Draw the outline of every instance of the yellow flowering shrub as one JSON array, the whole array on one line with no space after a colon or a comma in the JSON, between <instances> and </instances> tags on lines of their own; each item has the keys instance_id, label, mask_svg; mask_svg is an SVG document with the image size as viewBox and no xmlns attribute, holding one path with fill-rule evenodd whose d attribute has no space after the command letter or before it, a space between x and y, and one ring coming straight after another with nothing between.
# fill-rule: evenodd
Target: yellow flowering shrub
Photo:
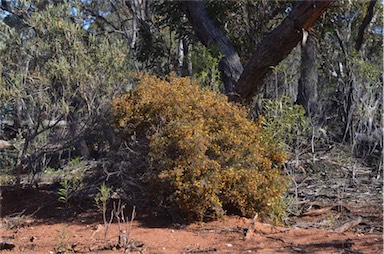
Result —
<instances>
[{"instance_id":1,"label":"yellow flowering shrub","mask_svg":"<svg viewBox=\"0 0 384 254\"><path fill-rule=\"evenodd\" d=\"M275 218L281 219L283 214L282 195L286 189L287 179L282 174L279 168L286 158L286 154L275 147L267 135L262 135L262 124L249 119L247 110L242 106L228 102L225 96L200 87L188 78L169 77L165 80L144 74L140 79L138 87L133 91L114 100L114 111L117 122L129 139L128 132L145 133L149 143L149 154L151 165L147 172L148 193L164 207L175 209L190 220L196 219L219 218L228 210L240 212L243 216L253 216L257 213L264 215L275 214Z\"/></svg>"}]
</instances>

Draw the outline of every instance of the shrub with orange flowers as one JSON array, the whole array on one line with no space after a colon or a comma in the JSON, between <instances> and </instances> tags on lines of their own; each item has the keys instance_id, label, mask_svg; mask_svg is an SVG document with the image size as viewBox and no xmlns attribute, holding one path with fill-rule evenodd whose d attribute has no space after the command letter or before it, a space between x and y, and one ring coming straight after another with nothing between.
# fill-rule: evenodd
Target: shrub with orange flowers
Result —
<instances>
[{"instance_id":1,"label":"shrub with orange flowers","mask_svg":"<svg viewBox=\"0 0 384 254\"><path fill-rule=\"evenodd\" d=\"M245 216L264 215L272 215L276 222L281 221L284 211L282 196L287 186L287 179L279 168L286 159L286 154L274 145L273 138L267 135L262 135L263 131L261 122L247 118L248 112L245 107L229 102L226 96L204 88L187 78L179 78L172 76L162 79L145 74L140 79L138 87L130 93L115 99L113 104L116 120L127 141L130 137L130 133L144 133L149 143L148 155L150 159L150 166L145 173L149 195L163 207L176 210L190 220L215 218L219 218L229 210L236 211Z\"/></svg>"}]
</instances>

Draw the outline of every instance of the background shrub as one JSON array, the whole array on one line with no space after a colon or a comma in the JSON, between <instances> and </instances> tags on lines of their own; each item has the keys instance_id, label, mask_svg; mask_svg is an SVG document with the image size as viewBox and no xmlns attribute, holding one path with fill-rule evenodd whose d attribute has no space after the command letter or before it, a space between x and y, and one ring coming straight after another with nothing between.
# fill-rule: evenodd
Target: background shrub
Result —
<instances>
[{"instance_id":1,"label":"background shrub","mask_svg":"<svg viewBox=\"0 0 384 254\"><path fill-rule=\"evenodd\" d=\"M294 103L289 97L283 96L282 98L274 100L270 99L264 99L261 113L263 120L264 134L272 138L271 141L278 144L284 150L288 152L302 151L305 147L311 146L310 145L309 141L312 134L313 128L310 121L311 119L305 115L305 110L303 106Z\"/></svg>"},{"instance_id":2,"label":"background shrub","mask_svg":"<svg viewBox=\"0 0 384 254\"><path fill-rule=\"evenodd\" d=\"M190 220L197 219L217 218L223 215L226 210L237 211L246 216L275 214L276 222L282 217L284 211L281 198L286 188L286 178L281 174L279 167L286 158L286 154L274 145L270 136L263 134L262 124L249 119L247 110L242 106L230 103L225 96L200 87L188 78L178 78L171 76L164 80L144 74L140 79L138 87L133 91L114 100L114 112L121 131L128 141L132 133L145 133L149 143L150 167L146 175L148 190L152 198L167 208L175 209Z\"/></svg>"}]
</instances>

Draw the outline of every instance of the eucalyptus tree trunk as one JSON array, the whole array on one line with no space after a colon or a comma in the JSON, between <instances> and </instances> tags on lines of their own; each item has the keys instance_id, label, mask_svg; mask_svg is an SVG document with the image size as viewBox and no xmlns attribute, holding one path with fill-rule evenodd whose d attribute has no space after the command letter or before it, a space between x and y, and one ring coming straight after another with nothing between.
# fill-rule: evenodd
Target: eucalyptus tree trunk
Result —
<instances>
[{"instance_id":1,"label":"eucalyptus tree trunk","mask_svg":"<svg viewBox=\"0 0 384 254\"><path fill-rule=\"evenodd\" d=\"M184 48L183 38L180 34L180 36L178 40L178 66L177 71L178 69L178 75L181 76L183 75L183 67L185 59Z\"/></svg>"},{"instance_id":2,"label":"eucalyptus tree trunk","mask_svg":"<svg viewBox=\"0 0 384 254\"><path fill-rule=\"evenodd\" d=\"M188 36L184 35L180 35L178 43L178 66L177 70L179 76L191 76L192 74L192 63L191 44L189 39Z\"/></svg>"},{"instance_id":3,"label":"eucalyptus tree trunk","mask_svg":"<svg viewBox=\"0 0 384 254\"><path fill-rule=\"evenodd\" d=\"M133 56L134 60L134 65L137 72L139 70L138 63L136 56L136 46L138 34L140 28L147 30L150 34L154 35L154 31L150 21L149 1L145 0L130 0L125 2L129 8L132 15L132 33L130 43L130 51Z\"/></svg>"},{"instance_id":4,"label":"eucalyptus tree trunk","mask_svg":"<svg viewBox=\"0 0 384 254\"><path fill-rule=\"evenodd\" d=\"M192 45L190 41L188 39L186 42L186 47L185 47L187 50L186 56L187 55L186 63L185 67L187 71L187 75L190 76L191 76L193 72L192 57Z\"/></svg>"},{"instance_id":5,"label":"eucalyptus tree trunk","mask_svg":"<svg viewBox=\"0 0 384 254\"><path fill-rule=\"evenodd\" d=\"M301 105L305 108L307 115L312 116L319 112L318 107L317 98L318 100L317 86L318 80L317 63L316 59L317 55L317 50L316 46L317 42L316 37L312 33L308 33L306 39L303 40L301 48L301 76L299 80L298 89L297 103Z\"/></svg>"},{"instance_id":6,"label":"eucalyptus tree trunk","mask_svg":"<svg viewBox=\"0 0 384 254\"><path fill-rule=\"evenodd\" d=\"M135 9L136 11L136 1L134 0L132 0L132 8L134 8L132 12L133 13L132 18L132 32L130 44L130 53L132 54L133 58L134 66L136 71L138 71L139 70L136 55L136 44L138 29L137 22L138 24L137 17Z\"/></svg>"},{"instance_id":7,"label":"eucalyptus tree trunk","mask_svg":"<svg viewBox=\"0 0 384 254\"><path fill-rule=\"evenodd\" d=\"M361 26L360 24L358 35L356 40L355 49L359 52L361 48L364 40L364 34L366 29L370 23L374 15L374 7L377 1L378 0L371 0L367 10L367 12L363 20Z\"/></svg>"},{"instance_id":8,"label":"eucalyptus tree trunk","mask_svg":"<svg viewBox=\"0 0 384 254\"><path fill-rule=\"evenodd\" d=\"M221 72L224 89L226 94L231 94L234 92L236 84L240 76L243 71L243 67L240 61L240 58L232 43L224 31L214 22L210 16L209 16L203 1L180 1L179 4L182 9L191 23L198 39L207 47L215 47L220 51L223 56L219 64L219 69Z\"/></svg>"},{"instance_id":9,"label":"eucalyptus tree trunk","mask_svg":"<svg viewBox=\"0 0 384 254\"><path fill-rule=\"evenodd\" d=\"M264 85L266 77L272 72L272 68L278 64L287 57L292 50L303 38L303 31L308 31L315 23L327 8L331 5L333 1L303 1L296 4L289 16L277 27L263 39L249 62L245 67L243 72L236 86L235 92L239 95L241 99L249 101L255 95L260 92Z\"/></svg>"},{"instance_id":10,"label":"eucalyptus tree trunk","mask_svg":"<svg viewBox=\"0 0 384 254\"><path fill-rule=\"evenodd\" d=\"M217 48L223 56L219 64L219 69L222 74L222 80L224 84L225 93L229 95L229 99L243 102L252 100L253 96L259 93L263 87L267 76L273 71L271 67L275 66L287 57L293 48L301 41L304 29L306 31L311 28L323 13L334 1L312 1L306 1L298 2L288 17L277 27L263 39L248 63L244 68L240 61L240 57L225 32L209 16L203 1L180 1L179 4L189 20L198 38L205 46Z\"/></svg>"}]
</instances>

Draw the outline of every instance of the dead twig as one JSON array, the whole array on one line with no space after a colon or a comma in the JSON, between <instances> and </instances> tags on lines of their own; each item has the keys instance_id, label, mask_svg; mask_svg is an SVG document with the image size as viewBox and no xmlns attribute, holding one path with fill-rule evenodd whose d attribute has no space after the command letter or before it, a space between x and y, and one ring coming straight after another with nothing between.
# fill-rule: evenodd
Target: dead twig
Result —
<instances>
[{"instance_id":1,"label":"dead twig","mask_svg":"<svg viewBox=\"0 0 384 254\"><path fill-rule=\"evenodd\" d=\"M127 235L128 241L131 233L133 221L135 219L136 215L136 206L133 206L133 207L131 215L131 219L129 224L129 228L125 230L127 230Z\"/></svg>"}]
</instances>

